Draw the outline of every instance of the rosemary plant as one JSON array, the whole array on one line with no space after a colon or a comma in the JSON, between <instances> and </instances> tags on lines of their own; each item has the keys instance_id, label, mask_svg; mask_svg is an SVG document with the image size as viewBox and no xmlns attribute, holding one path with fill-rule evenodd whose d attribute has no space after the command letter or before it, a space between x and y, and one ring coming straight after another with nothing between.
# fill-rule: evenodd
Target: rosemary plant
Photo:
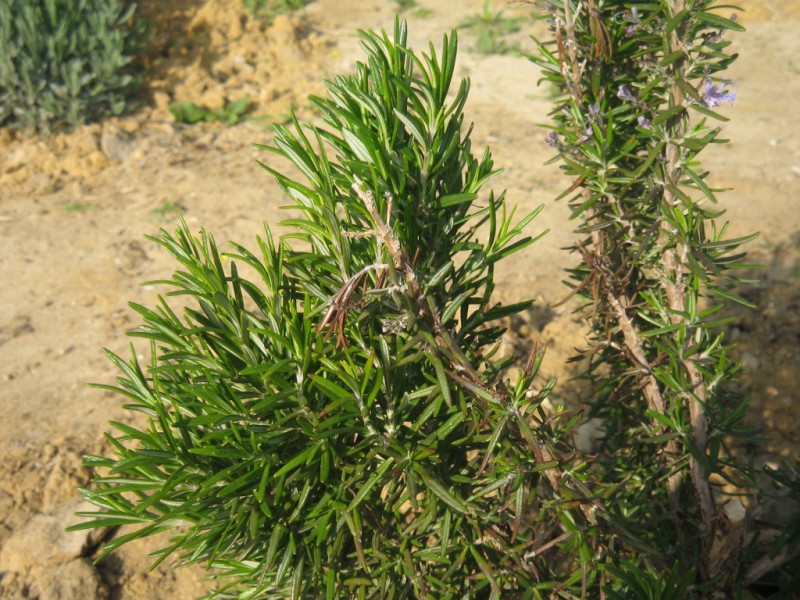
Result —
<instances>
[{"instance_id":1,"label":"rosemary plant","mask_svg":"<svg viewBox=\"0 0 800 600\"><path fill-rule=\"evenodd\" d=\"M718 106L735 100L733 84L723 73L737 56L729 51L729 31L743 31L730 9L713 0L545 0L553 37L541 46L535 61L543 68L544 78L560 91L546 143L556 149L564 171L574 180L565 193L581 236L572 249L582 261L571 273L573 292L583 299L594 331L589 347L582 351L592 389L590 416L603 419L605 433L595 467L604 481L620 486L607 502L615 507L623 530L636 532L636 557L624 558L611 571L641 597L656 597L641 591L661 573L672 573L672 584L660 590L681 598L713 591L731 594L758 578L753 569L741 564L745 534L758 510L745 511L744 498L754 483L751 471L735 461L731 440L753 440L755 433L742 425L748 401L736 392L735 379L739 367L729 358L719 314L726 301L748 304L732 292L739 282L735 271L750 267L739 248L755 236L728 239L725 225L719 225L716 194L697 158L709 144L721 143Z\"/></svg>"},{"instance_id":2,"label":"rosemary plant","mask_svg":"<svg viewBox=\"0 0 800 600\"><path fill-rule=\"evenodd\" d=\"M128 398L128 408L148 415L145 428L113 422L115 456L87 458L99 474L84 496L100 508L82 527L134 526L133 530L108 542L105 554L126 542L166 530L173 531L172 543L157 554L157 563L175 551L185 563L203 563L213 569L217 594L245 598L351 597L368 598L493 596L535 584L534 531L530 526L540 480L553 498L561 496L553 430L540 406L550 386L530 392L542 354L534 348L522 377L510 388L499 376L509 361L492 358L502 329L496 322L529 306L529 301L507 306L491 304L494 264L535 241L520 234L538 210L515 223L502 194L482 193L483 185L495 172L489 151L474 157L462 112L470 84L463 80L451 100L449 96L456 58L456 35L445 36L440 50L417 56L406 46L406 24L397 22L393 36L362 33L367 60L353 74L328 81L328 97L311 99L324 116L325 125L276 126L274 146L264 148L290 160L302 175L302 182L264 165L278 180L299 215L284 222L293 229L277 242L268 228L256 254L238 245L226 264L210 234L194 238L186 226L155 238L182 266L166 284L190 302L182 319L164 298L156 310L134 304L145 323L133 336L149 341L153 356L149 367L108 353L121 372L117 386L104 386ZM585 514L572 505L562 511L574 521Z\"/></svg>"}]
</instances>

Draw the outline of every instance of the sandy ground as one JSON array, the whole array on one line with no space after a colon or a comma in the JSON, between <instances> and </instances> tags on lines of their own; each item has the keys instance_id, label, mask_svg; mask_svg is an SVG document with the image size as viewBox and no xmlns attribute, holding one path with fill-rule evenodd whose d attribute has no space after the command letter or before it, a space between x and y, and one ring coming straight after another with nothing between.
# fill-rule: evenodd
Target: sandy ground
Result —
<instances>
[{"instance_id":1,"label":"sandy ground","mask_svg":"<svg viewBox=\"0 0 800 600\"><path fill-rule=\"evenodd\" d=\"M153 75L141 95L141 106L132 116L41 140L0 132L0 540L0 598L194 598L204 590L200 569L146 571L148 555L159 543L134 543L95 568L90 561L99 540L61 531L81 502L75 488L89 481L80 457L106 448L103 436L108 419L132 421L117 397L89 388L86 382L111 382L116 372L100 351L103 346L124 354L129 342L124 334L138 324L127 301L153 305L159 290L140 282L167 277L175 266L145 235L175 226L180 212L194 229L205 227L219 240L251 244L265 220L274 226L284 215L280 190L254 160L274 160L250 144L270 142L269 122L284 119L292 105L309 118L308 93L322 93L322 78L349 70L360 55L354 33L359 28L391 28L395 3L371 0L317 0L296 16L278 19L270 29L242 15L235 0L141 1L157 31L148 60ZM732 70L738 96L725 129L730 145L707 151L704 162L717 186L733 189L720 197L733 235L762 232L748 249L765 267L742 292L760 307L754 311L735 310L731 334L746 370L742 383L753 395L752 421L763 425L772 438L762 460L797 459L800 437L794 425L799 413L800 326L800 117L796 107L800 91L800 0L748 0L740 19L749 33L735 37L741 57ZM542 341L550 346L542 373L561 377L560 395L575 402L563 362L581 342L583 330L568 308L550 306L565 295L561 272L573 259L561 249L573 240L566 206L551 201L565 185L556 167L543 164L550 156L540 127L549 109L547 90L536 86L537 70L522 57L477 54L474 34L463 31L457 75L471 77L473 86L467 112L475 124L474 147L490 145L503 173L494 180L494 189L508 188L509 199L524 209L547 205L530 227L531 234L550 228L547 238L499 271L499 299L510 301L536 295L538 305L514 329L517 342ZM421 49L465 18L481 11L482 0L419 0L427 15L408 13L413 46ZM227 129L217 124L176 125L166 107L172 101L192 101L214 107L244 95L251 97L256 118ZM532 44L523 31L508 40L532 51ZM527 14L524 6L495 4L510 14Z\"/></svg>"}]
</instances>

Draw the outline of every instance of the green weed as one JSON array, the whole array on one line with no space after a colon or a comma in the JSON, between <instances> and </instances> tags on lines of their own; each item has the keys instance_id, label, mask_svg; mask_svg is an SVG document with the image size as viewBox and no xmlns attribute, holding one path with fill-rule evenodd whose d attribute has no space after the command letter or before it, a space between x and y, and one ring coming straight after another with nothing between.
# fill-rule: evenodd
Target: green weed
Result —
<instances>
[{"instance_id":1,"label":"green weed","mask_svg":"<svg viewBox=\"0 0 800 600\"><path fill-rule=\"evenodd\" d=\"M302 8L313 0L243 0L242 4L244 9L251 14L256 17L270 22L276 15L292 13Z\"/></svg>"},{"instance_id":2,"label":"green weed","mask_svg":"<svg viewBox=\"0 0 800 600\"><path fill-rule=\"evenodd\" d=\"M78 201L68 202L64 207L64 212L71 214L81 214L93 211L100 209L96 204L86 202Z\"/></svg>"},{"instance_id":3,"label":"green weed","mask_svg":"<svg viewBox=\"0 0 800 600\"><path fill-rule=\"evenodd\" d=\"M170 201L164 201L162 205L152 210L151 214L156 220L163 221L169 220L170 218L181 214L185 210L184 207L177 203Z\"/></svg>"},{"instance_id":4,"label":"green weed","mask_svg":"<svg viewBox=\"0 0 800 600\"><path fill-rule=\"evenodd\" d=\"M460 22L458 26L463 29L471 29L477 35L476 50L482 54L520 54L521 51L518 44L509 44L503 39L506 35L519 32L521 24L526 20L522 17L506 17L502 11L493 11L490 7L489 0L486 0L481 13L472 16Z\"/></svg>"},{"instance_id":5,"label":"green weed","mask_svg":"<svg viewBox=\"0 0 800 600\"><path fill-rule=\"evenodd\" d=\"M416 0L394 0L398 8L401 12L408 10L417 6Z\"/></svg>"},{"instance_id":6,"label":"green weed","mask_svg":"<svg viewBox=\"0 0 800 600\"><path fill-rule=\"evenodd\" d=\"M171 104L169 108L176 121L188 124L193 124L203 121L210 122L219 121L227 125L234 125L242 121L249 107L250 103L249 98L246 96L234 101L230 102L220 109L211 109L200 106L192 102L176 102Z\"/></svg>"}]
</instances>

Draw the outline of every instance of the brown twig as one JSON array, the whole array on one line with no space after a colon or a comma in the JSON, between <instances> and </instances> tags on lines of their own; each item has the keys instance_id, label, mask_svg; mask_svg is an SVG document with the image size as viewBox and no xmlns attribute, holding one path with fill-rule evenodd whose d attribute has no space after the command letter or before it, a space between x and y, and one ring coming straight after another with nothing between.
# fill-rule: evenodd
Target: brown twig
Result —
<instances>
[{"instance_id":1,"label":"brown twig","mask_svg":"<svg viewBox=\"0 0 800 600\"><path fill-rule=\"evenodd\" d=\"M766 574L785 564L800 555L800 546L790 552L786 547L782 549L774 556L766 555L759 559L749 566L745 573L744 584L746 586L754 584Z\"/></svg>"},{"instance_id":2,"label":"brown twig","mask_svg":"<svg viewBox=\"0 0 800 600\"><path fill-rule=\"evenodd\" d=\"M379 263L366 266L346 281L334 297L330 300L330 304L323 319L317 326L318 331L322 331L328 328L325 338L327 339L335 329L337 332L337 345L343 346L347 346L347 340L344 334L344 328L347 315L352 305L351 301L352 297L362 280L370 271L379 270L385 270L389 265Z\"/></svg>"}]
</instances>

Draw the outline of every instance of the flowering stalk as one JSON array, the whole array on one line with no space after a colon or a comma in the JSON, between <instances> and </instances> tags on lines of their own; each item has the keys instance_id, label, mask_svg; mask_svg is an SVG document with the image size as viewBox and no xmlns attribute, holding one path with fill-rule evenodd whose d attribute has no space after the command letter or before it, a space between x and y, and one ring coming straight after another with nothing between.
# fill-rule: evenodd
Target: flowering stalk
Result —
<instances>
[{"instance_id":1,"label":"flowering stalk","mask_svg":"<svg viewBox=\"0 0 800 600\"><path fill-rule=\"evenodd\" d=\"M725 447L726 437L737 432L746 404L735 400L727 385L738 370L727 356L716 315L725 300L742 301L729 291L736 282L730 270L742 267L739 246L753 237L727 240L712 208L716 198L696 157L709 144L718 142L719 128L709 125L709 120L727 120L713 109L736 98L730 83L719 75L736 57L727 52L726 31L743 29L735 20L714 12L715 0L662 0L656 3L614 0L547 0L553 40L542 47L537 62L562 94L552 114L555 122L546 142L559 151L563 170L575 180L568 191L574 219L580 217L582 239L573 246L583 263L572 271L575 292L589 303L594 334L591 346L584 351L595 386L590 415L604 419L607 434L604 439L606 478L632 477L667 482L663 487L647 483L655 500L647 511L670 513L672 526L662 532L688 564L698 557L703 578L737 579L728 559L739 559L741 535L723 536L724 520L712 481L715 475L743 486L743 472L733 464ZM631 502L632 496L623 490L618 501Z\"/></svg>"}]
</instances>

